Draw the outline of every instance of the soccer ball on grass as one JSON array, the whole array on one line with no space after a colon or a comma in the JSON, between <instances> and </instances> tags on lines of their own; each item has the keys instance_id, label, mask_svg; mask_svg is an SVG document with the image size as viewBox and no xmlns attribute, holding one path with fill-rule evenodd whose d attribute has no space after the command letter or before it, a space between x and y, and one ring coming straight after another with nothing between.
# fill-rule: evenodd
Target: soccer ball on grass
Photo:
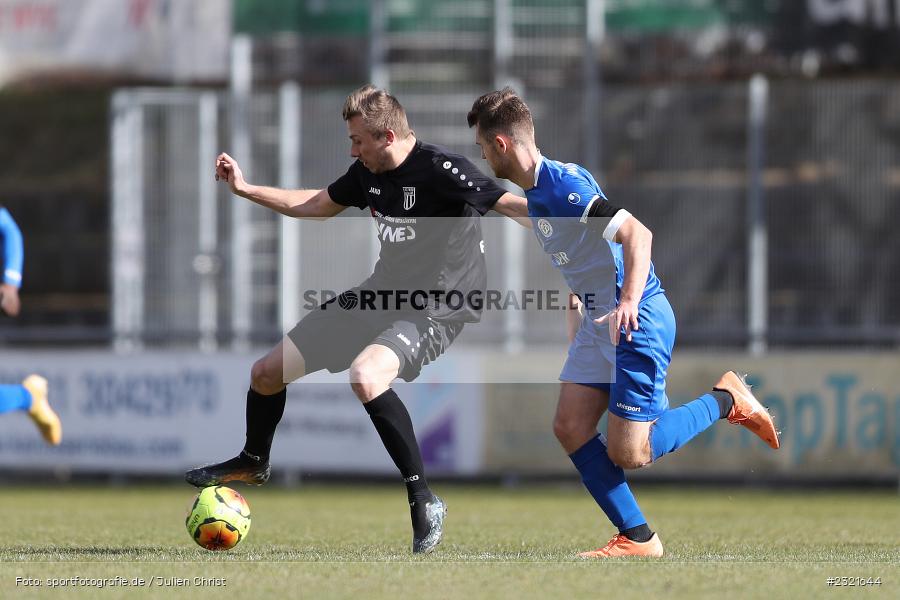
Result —
<instances>
[{"instance_id":1,"label":"soccer ball on grass","mask_svg":"<svg viewBox=\"0 0 900 600\"><path fill-rule=\"evenodd\" d=\"M189 508L189 512L185 521L188 532L197 544L209 550L227 550L234 547L248 535L251 522L249 505L239 493L228 487L222 486L206 487L196 496Z\"/></svg>"}]
</instances>

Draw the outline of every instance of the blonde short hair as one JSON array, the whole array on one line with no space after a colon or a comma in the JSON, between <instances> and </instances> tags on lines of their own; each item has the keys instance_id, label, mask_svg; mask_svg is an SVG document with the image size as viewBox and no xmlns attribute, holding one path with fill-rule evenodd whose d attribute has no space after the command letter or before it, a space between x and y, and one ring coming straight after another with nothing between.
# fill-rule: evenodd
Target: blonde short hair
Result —
<instances>
[{"instance_id":1,"label":"blonde short hair","mask_svg":"<svg viewBox=\"0 0 900 600\"><path fill-rule=\"evenodd\" d=\"M354 90L346 99L342 111L343 120L347 121L356 116L361 116L368 130L377 138L381 138L389 130L393 130L396 136L401 139L408 137L411 133L404 108L397 99L386 91L369 84Z\"/></svg>"}]
</instances>

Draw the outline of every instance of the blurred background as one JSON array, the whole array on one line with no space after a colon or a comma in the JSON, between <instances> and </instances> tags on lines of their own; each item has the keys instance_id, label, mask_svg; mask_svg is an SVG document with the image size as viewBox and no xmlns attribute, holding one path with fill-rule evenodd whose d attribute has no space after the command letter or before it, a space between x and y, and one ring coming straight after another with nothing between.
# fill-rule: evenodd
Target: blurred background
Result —
<instances>
[{"instance_id":1,"label":"blurred background","mask_svg":"<svg viewBox=\"0 0 900 600\"><path fill-rule=\"evenodd\" d=\"M234 455L243 441L244 396L252 363L303 315L302 290L336 289L335 277L352 282L366 276L378 253L369 219L351 219L340 230L284 219L232 196L213 179L213 158L222 150L238 158L249 181L288 187L325 187L352 163L340 110L345 95L367 81L388 88L400 99L419 138L466 155L486 170L464 117L477 95L512 84L532 107L543 154L590 168L611 200L626 207L654 231L654 262L678 317L678 341L667 393L673 406L698 396L729 367L749 372L783 432L783 448L774 454L743 430L717 425L677 454L634 476L657 481L675 480L899 485L900 395L894 377L900 364L900 78L900 0L203 0L0 0L0 199L23 229L26 253L21 316L0 321L0 381L14 383L32 371L46 375L65 428L61 447L45 448L24 414L0 417L0 468L59 477L148 475L178 478L185 467ZM444 477L503 479L575 477L550 428L565 345L561 314L489 313L416 383L397 386L414 419L430 472ZM343 376L319 375L290 389L291 400L274 445L275 474L286 482L337 475L393 476L393 466ZM557 289L561 282L528 234L500 218L485 221L490 284L500 288ZM520 383L527 372L545 383Z\"/></svg>"}]
</instances>

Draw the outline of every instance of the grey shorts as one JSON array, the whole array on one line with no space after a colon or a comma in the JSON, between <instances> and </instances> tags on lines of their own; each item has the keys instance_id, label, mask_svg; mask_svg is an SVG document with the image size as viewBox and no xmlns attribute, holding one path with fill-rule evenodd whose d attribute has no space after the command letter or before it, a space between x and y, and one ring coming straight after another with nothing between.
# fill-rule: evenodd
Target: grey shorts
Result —
<instances>
[{"instance_id":1,"label":"grey shorts","mask_svg":"<svg viewBox=\"0 0 900 600\"><path fill-rule=\"evenodd\" d=\"M342 308L335 298L306 315L287 335L304 357L307 374L324 369L334 373L346 370L365 347L372 344L384 345L394 351L400 361L399 377L406 381L414 381L423 367L433 361L444 352L463 329L464 323L441 321L430 318L423 312L403 313L395 311L363 310L349 310Z\"/></svg>"}]
</instances>

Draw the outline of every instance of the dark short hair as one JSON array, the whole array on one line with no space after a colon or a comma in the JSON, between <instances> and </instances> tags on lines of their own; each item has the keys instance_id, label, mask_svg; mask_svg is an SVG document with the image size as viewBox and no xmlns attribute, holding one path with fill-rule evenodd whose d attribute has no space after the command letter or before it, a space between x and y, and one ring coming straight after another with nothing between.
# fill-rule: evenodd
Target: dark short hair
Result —
<instances>
[{"instance_id":1,"label":"dark short hair","mask_svg":"<svg viewBox=\"0 0 900 600\"><path fill-rule=\"evenodd\" d=\"M529 138L534 136L534 127L531 112L525 103L511 87L506 87L501 90L494 91L483 95L476 100L467 116L467 121L470 128L476 126L484 134L489 134L501 133L509 136L515 140L522 137Z\"/></svg>"},{"instance_id":2,"label":"dark short hair","mask_svg":"<svg viewBox=\"0 0 900 600\"><path fill-rule=\"evenodd\" d=\"M409 136L411 132L409 127L405 110L397 99L386 91L368 83L354 91L346 98L342 111L343 120L347 121L356 116L361 116L368 130L376 137L380 138L387 130L393 130L398 137L403 139Z\"/></svg>"}]
</instances>

